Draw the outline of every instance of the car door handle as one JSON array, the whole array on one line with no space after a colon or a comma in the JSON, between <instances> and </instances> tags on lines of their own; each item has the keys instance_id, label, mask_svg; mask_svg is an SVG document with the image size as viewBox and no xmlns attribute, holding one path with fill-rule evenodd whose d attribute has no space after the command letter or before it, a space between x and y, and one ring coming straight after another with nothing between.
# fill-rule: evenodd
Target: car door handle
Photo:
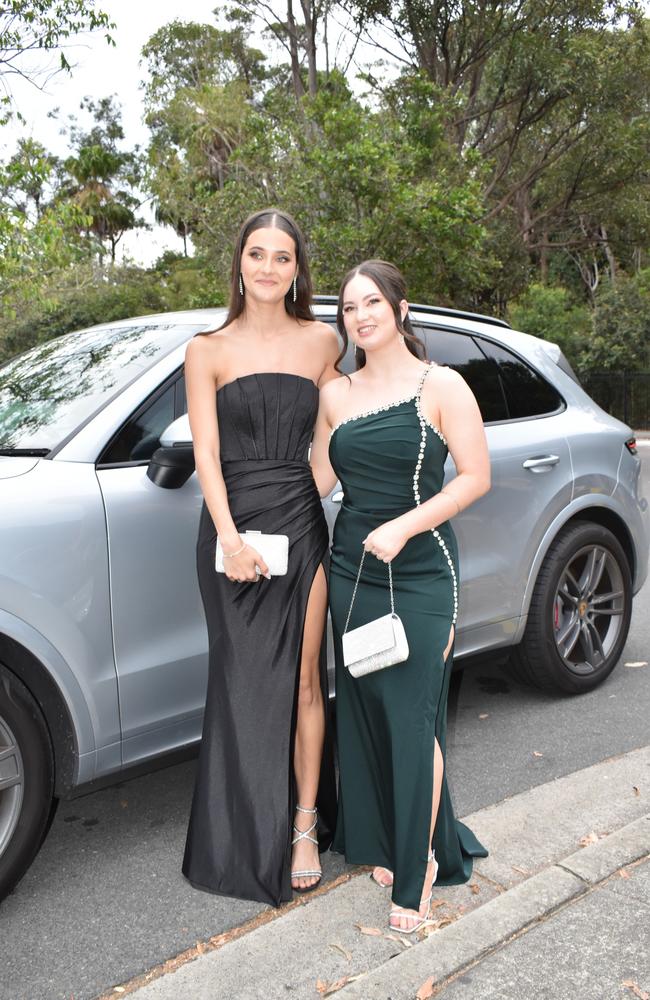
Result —
<instances>
[{"instance_id":1,"label":"car door handle","mask_svg":"<svg viewBox=\"0 0 650 1000\"><path fill-rule=\"evenodd\" d=\"M536 472L541 472L549 469L560 461L560 457L556 455L549 455L531 458L523 462L523 468Z\"/></svg>"},{"instance_id":2,"label":"car door handle","mask_svg":"<svg viewBox=\"0 0 650 1000\"><path fill-rule=\"evenodd\" d=\"M341 503L344 497L344 493L341 489L332 494L331 498L330 498L333 503Z\"/></svg>"}]
</instances>

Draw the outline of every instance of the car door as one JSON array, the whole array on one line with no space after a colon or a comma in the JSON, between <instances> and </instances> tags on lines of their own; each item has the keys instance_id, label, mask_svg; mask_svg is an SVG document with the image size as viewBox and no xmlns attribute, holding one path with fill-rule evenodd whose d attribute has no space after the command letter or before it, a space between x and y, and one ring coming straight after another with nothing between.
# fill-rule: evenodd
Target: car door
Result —
<instances>
[{"instance_id":1,"label":"car door","mask_svg":"<svg viewBox=\"0 0 650 1000\"><path fill-rule=\"evenodd\" d=\"M491 459L492 485L490 492L452 521L460 547L461 601L458 635L458 652L463 653L511 642L522 612L523 597L533 559L548 525L571 498L573 481L569 447L564 432L564 402L554 388L524 359L490 339L464 332L429 327L419 330L426 340L429 358L458 370L472 388L482 411ZM453 461L447 459L446 478L455 476Z\"/></svg>"},{"instance_id":2,"label":"car door","mask_svg":"<svg viewBox=\"0 0 650 1000\"><path fill-rule=\"evenodd\" d=\"M207 674L207 637L195 566L195 549L202 498L195 473L181 489L160 489L147 478L147 466L164 429L186 410L184 380L178 372L140 406L110 442L97 464L97 475L103 496L108 532L112 621L123 744L123 763L131 763L200 738Z\"/></svg>"}]
</instances>

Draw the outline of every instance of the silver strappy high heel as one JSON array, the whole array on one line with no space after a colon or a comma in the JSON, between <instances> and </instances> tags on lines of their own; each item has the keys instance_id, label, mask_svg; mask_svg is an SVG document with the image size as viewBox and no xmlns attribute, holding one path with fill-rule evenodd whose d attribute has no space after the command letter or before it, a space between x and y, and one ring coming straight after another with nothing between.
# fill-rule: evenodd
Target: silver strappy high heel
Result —
<instances>
[{"instance_id":1,"label":"silver strappy high heel","mask_svg":"<svg viewBox=\"0 0 650 1000\"><path fill-rule=\"evenodd\" d=\"M291 843L292 847L302 840L306 840L312 843L318 847L318 841L316 837L311 835L317 828L317 808L306 808L296 805L296 811L313 815L314 819L310 827L304 831L299 830L294 823L292 828L295 835ZM312 885L305 887L292 887L295 892L304 893L311 891L318 886L322 877L322 869L316 870L291 870L291 877L292 881L297 878L318 878Z\"/></svg>"}]
</instances>

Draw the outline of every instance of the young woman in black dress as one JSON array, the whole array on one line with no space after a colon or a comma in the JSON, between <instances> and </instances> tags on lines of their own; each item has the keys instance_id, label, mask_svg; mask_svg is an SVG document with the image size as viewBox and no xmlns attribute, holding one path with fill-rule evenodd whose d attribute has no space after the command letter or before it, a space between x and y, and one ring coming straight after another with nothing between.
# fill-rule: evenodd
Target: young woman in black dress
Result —
<instances>
[{"instance_id":1,"label":"young woman in black dress","mask_svg":"<svg viewBox=\"0 0 650 1000\"><path fill-rule=\"evenodd\" d=\"M202 743L182 872L196 888L280 906L293 892L314 889L321 877L318 849L330 840L336 815L332 759L326 732L327 682L323 640L327 597L325 566L328 556L328 530L307 457L318 407L319 386L338 375L333 366L339 351L336 335L328 325L315 321L311 309L312 290L304 239L295 221L282 211L266 210L249 217L239 233L232 266L230 308L222 328L194 338L188 346L185 365L188 405L197 471L204 497L197 549L197 565L209 636L209 675ZM271 578L263 558L240 534L249 529L290 536L288 574ZM217 533L223 549L225 573L214 572Z\"/></svg>"}]
</instances>

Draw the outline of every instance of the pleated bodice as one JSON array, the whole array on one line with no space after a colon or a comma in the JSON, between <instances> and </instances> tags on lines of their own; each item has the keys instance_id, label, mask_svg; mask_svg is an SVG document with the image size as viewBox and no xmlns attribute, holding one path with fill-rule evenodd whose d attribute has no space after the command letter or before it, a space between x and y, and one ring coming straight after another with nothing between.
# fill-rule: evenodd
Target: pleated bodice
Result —
<instances>
[{"instance_id":1,"label":"pleated bodice","mask_svg":"<svg viewBox=\"0 0 650 1000\"><path fill-rule=\"evenodd\" d=\"M242 376L222 386L217 393L217 409L219 428L221 462L248 460L253 461L265 460L293 462L306 462L318 406L319 390L311 379L287 373L275 373L269 372Z\"/></svg>"}]
</instances>

